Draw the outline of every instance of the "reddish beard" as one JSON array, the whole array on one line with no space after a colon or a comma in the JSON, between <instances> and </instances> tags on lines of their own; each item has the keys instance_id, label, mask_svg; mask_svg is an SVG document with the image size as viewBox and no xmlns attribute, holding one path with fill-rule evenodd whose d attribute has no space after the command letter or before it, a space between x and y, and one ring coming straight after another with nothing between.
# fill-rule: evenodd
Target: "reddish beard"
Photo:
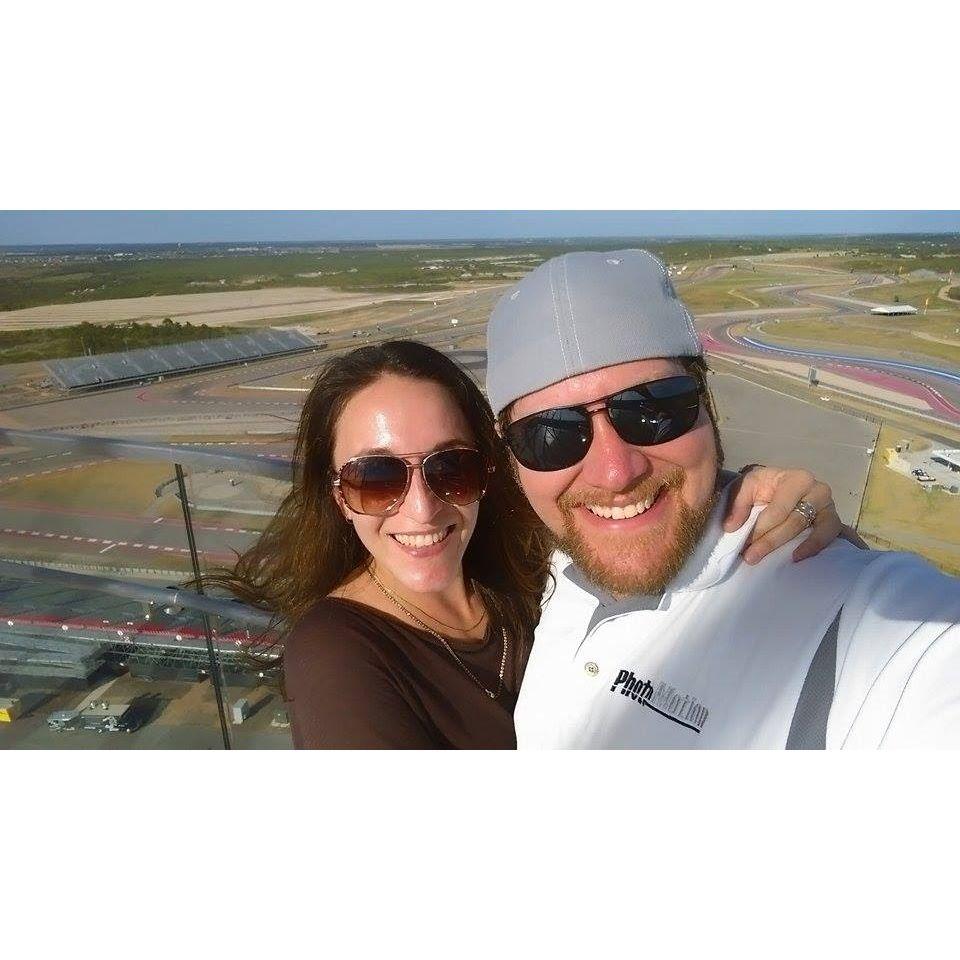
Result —
<instances>
[{"instance_id":1,"label":"reddish beard","mask_svg":"<svg viewBox=\"0 0 960 960\"><path fill-rule=\"evenodd\" d=\"M616 534L599 538L599 542L590 543L576 526L573 509L582 506L611 506L597 491L561 496L556 503L563 517L563 532L554 536L557 547L569 556L584 575L594 584L616 596L661 593L678 574L701 539L717 498L715 493L701 507L691 508L683 501L681 493L685 477L683 470L678 468L667 476L653 481L647 478L628 491L616 494L620 501L639 502L655 495L672 498L674 510L664 523L631 537Z\"/></svg>"}]
</instances>

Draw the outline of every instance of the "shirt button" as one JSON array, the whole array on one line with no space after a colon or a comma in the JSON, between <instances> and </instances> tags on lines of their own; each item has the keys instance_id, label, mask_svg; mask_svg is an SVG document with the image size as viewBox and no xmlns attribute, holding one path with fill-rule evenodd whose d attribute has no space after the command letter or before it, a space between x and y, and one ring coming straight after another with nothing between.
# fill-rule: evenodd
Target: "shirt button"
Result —
<instances>
[{"instance_id":1,"label":"shirt button","mask_svg":"<svg viewBox=\"0 0 960 960\"><path fill-rule=\"evenodd\" d=\"M599 666L594 662L587 662L585 665L585 670L588 674L592 676L596 676L599 672Z\"/></svg>"}]
</instances>

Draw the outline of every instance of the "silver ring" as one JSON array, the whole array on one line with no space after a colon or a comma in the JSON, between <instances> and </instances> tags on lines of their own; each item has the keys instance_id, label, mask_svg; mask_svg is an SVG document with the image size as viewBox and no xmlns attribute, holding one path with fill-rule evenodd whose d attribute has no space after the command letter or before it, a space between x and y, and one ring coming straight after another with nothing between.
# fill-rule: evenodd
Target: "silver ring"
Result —
<instances>
[{"instance_id":1,"label":"silver ring","mask_svg":"<svg viewBox=\"0 0 960 960\"><path fill-rule=\"evenodd\" d=\"M794 511L799 513L807 520L808 525L812 525L815 521L818 511L811 503L805 500L802 500L794 507Z\"/></svg>"}]
</instances>

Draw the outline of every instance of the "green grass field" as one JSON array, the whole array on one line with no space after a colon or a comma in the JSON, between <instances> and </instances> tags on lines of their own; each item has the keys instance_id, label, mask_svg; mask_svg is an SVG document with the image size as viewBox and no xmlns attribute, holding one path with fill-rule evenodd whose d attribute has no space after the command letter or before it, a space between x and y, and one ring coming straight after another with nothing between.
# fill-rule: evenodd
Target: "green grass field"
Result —
<instances>
[{"instance_id":1,"label":"green grass field","mask_svg":"<svg viewBox=\"0 0 960 960\"><path fill-rule=\"evenodd\" d=\"M680 295L687 306L694 314L755 309L761 307L783 305L783 300L768 293L761 293L755 285L738 283L734 280L728 280L712 281L687 286L680 291Z\"/></svg>"},{"instance_id":2,"label":"green grass field","mask_svg":"<svg viewBox=\"0 0 960 960\"><path fill-rule=\"evenodd\" d=\"M938 291L944 286L944 282L939 280L914 280L899 283L853 289L849 295L855 298L881 304L892 304L897 303L913 305L922 311L929 299L928 310L951 310L951 305L938 297ZM960 312L960 303L956 303L955 308Z\"/></svg>"},{"instance_id":3,"label":"green grass field","mask_svg":"<svg viewBox=\"0 0 960 960\"><path fill-rule=\"evenodd\" d=\"M835 319L785 319L761 323L758 330L762 338L774 343L793 345L814 345L833 344L864 348L880 356L892 357L904 354L909 354L943 362L960 370L960 335L955 332L960 323L960 318L908 317L887 318L870 316L846 317Z\"/></svg>"},{"instance_id":4,"label":"green grass field","mask_svg":"<svg viewBox=\"0 0 960 960\"><path fill-rule=\"evenodd\" d=\"M955 236L921 236L892 235L888 236L833 238L833 248L842 248L844 252L841 256L818 257L814 254L805 255L802 262L820 266L827 265L831 268L853 273L904 274L920 269L932 270L939 274L960 273L960 245Z\"/></svg>"},{"instance_id":5,"label":"green grass field","mask_svg":"<svg viewBox=\"0 0 960 960\"><path fill-rule=\"evenodd\" d=\"M754 269L752 264L740 261L735 268L726 270L722 276L685 282L682 274L676 285L679 295L694 314L774 307L788 306L793 304L774 290L765 289L779 284L806 283L818 279L809 272L791 271L789 267Z\"/></svg>"}]
</instances>

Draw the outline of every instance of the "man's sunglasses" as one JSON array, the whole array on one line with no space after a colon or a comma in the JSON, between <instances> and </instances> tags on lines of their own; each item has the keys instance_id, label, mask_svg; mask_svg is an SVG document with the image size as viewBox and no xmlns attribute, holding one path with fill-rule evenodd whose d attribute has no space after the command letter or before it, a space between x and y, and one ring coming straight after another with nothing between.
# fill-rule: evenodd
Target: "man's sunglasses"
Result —
<instances>
[{"instance_id":1,"label":"man's sunglasses","mask_svg":"<svg viewBox=\"0 0 960 960\"><path fill-rule=\"evenodd\" d=\"M519 463L533 471L552 471L568 468L580 462L587 455L593 436L591 413L603 408L617 433L628 445L653 446L674 440L692 429L698 418L700 402L699 382L691 375L682 375L642 383L586 405L548 409L520 419L505 429L504 439Z\"/></svg>"},{"instance_id":2,"label":"man's sunglasses","mask_svg":"<svg viewBox=\"0 0 960 960\"><path fill-rule=\"evenodd\" d=\"M453 506L465 506L481 500L494 466L488 465L480 452L470 448L447 448L422 456L368 455L354 458L344 463L333 480L333 485L339 489L346 504L353 512L374 516L388 516L396 512L408 493L413 470L419 467L426 485L437 498Z\"/></svg>"}]
</instances>

